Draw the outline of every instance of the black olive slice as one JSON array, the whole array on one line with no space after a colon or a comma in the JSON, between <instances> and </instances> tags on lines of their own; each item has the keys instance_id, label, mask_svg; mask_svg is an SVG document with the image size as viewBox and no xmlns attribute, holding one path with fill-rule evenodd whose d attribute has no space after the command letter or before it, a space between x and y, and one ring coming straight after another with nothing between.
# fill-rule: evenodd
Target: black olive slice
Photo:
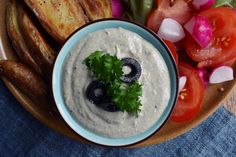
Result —
<instances>
[{"instance_id":1,"label":"black olive slice","mask_svg":"<svg viewBox=\"0 0 236 157\"><path fill-rule=\"evenodd\" d=\"M105 98L103 102L100 104L96 106L98 106L103 109L109 112L115 112L120 111L115 102L109 97Z\"/></svg>"},{"instance_id":2,"label":"black olive slice","mask_svg":"<svg viewBox=\"0 0 236 157\"><path fill-rule=\"evenodd\" d=\"M101 103L106 96L105 97L106 93L106 86L102 81L94 80L96 81L92 81L88 86L86 91L86 95L88 99L88 100L97 105Z\"/></svg>"},{"instance_id":3,"label":"black olive slice","mask_svg":"<svg viewBox=\"0 0 236 157\"><path fill-rule=\"evenodd\" d=\"M96 81L92 81L88 86L86 90L86 96L90 102L91 102L96 105L96 106L101 108L107 111L111 112L115 112L119 111L119 109L115 103L115 102L112 101L111 97L109 97L106 93L106 86L102 81L94 80Z\"/></svg>"},{"instance_id":4,"label":"black olive slice","mask_svg":"<svg viewBox=\"0 0 236 157\"><path fill-rule=\"evenodd\" d=\"M126 83L131 83L137 81L141 75L142 70L140 65L138 61L132 58L123 58L122 60L123 64L123 68L126 67L130 68L130 71L129 72L124 74L121 78L121 82L122 81Z\"/></svg>"}]
</instances>

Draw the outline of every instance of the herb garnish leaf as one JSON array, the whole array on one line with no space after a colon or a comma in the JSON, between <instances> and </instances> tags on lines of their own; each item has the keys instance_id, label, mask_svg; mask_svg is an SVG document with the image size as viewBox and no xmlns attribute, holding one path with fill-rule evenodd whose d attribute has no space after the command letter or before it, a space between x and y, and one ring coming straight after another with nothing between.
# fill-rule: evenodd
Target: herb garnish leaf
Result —
<instances>
[{"instance_id":1,"label":"herb garnish leaf","mask_svg":"<svg viewBox=\"0 0 236 157\"><path fill-rule=\"evenodd\" d=\"M116 80L121 79L119 78L123 75L122 66L122 61L117 58L116 56L112 56L103 52L99 51L95 51L95 52L85 59L84 62L91 71L93 72L97 79L98 79L105 82L106 83L111 83L115 81Z\"/></svg>"},{"instance_id":2,"label":"herb garnish leaf","mask_svg":"<svg viewBox=\"0 0 236 157\"><path fill-rule=\"evenodd\" d=\"M127 111L126 112L134 114L137 118L139 112L141 111L140 108L142 106L141 102L140 97L142 94L142 87L137 81L133 83L129 84L124 84L120 79L123 74L122 67L122 61L115 56L105 53L101 51L95 51L89 56L84 60L84 62L88 68L92 71L96 78L104 82L107 86L107 91L108 95L112 97L113 101L117 104L118 108L123 112Z\"/></svg>"}]
</instances>

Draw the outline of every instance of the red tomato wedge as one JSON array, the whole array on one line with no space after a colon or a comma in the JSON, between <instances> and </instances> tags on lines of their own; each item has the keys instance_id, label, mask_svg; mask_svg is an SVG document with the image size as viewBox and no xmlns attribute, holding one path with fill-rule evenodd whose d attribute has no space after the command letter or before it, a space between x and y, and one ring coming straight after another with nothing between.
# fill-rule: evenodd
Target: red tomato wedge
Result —
<instances>
[{"instance_id":1,"label":"red tomato wedge","mask_svg":"<svg viewBox=\"0 0 236 157\"><path fill-rule=\"evenodd\" d=\"M234 59L228 61L223 64L223 65L227 66L231 66L235 63L236 59L236 58L232 58Z\"/></svg>"},{"instance_id":2,"label":"red tomato wedge","mask_svg":"<svg viewBox=\"0 0 236 157\"><path fill-rule=\"evenodd\" d=\"M179 62L179 70L180 76L185 76L187 77L187 81L184 87L180 92L177 103L171 115L171 120L175 122L184 122L192 120L200 111L204 94L204 83L199 76L196 70L188 64Z\"/></svg>"},{"instance_id":3,"label":"red tomato wedge","mask_svg":"<svg viewBox=\"0 0 236 157\"><path fill-rule=\"evenodd\" d=\"M200 14L208 19L213 27L213 37L210 43L205 48L201 48L189 34L186 35L185 42L185 47L188 54L193 60L198 62L198 67L202 68L205 67L209 67L209 68L221 65L224 65L224 63L229 61L236 57L236 18L235 14L232 10L232 9L224 7L219 7L221 8L212 8L202 12Z\"/></svg>"},{"instance_id":4,"label":"red tomato wedge","mask_svg":"<svg viewBox=\"0 0 236 157\"><path fill-rule=\"evenodd\" d=\"M170 18L174 19L180 23L181 24L185 24L192 16L192 11L189 6L187 2L184 1L186 0L175 0L172 6L171 4L171 0L157 0L156 2L158 7L157 9L153 11L150 15L146 26L155 32L157 32L163 19L166 18Z\"/></svg>"},{"instance_id":5,"label":"red tomato wedge","mask_svg":"<svg viewBox=\"0 0 236 157\"><path fill-rule=\"evenodd\" d=\"M178 66L178 54L175 46L172 42L167 40L163 40L169 49L172 55L173 56L176 63Z\"/></svg>"}]
</instances>

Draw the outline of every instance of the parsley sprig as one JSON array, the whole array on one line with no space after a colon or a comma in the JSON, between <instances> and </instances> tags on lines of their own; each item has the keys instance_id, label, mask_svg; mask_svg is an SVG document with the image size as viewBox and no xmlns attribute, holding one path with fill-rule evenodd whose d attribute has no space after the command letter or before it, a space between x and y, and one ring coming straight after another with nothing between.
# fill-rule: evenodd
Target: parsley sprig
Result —
<instances>
[{"instance_id":1,"label":"parsley sprig","mask_svg":"<svg viewBox=\"0 0 236 157\"><path fill-rule=\"evenodd\" d=\"M140 84L136 81L136 82L130 84L126 84L121 81L120 79L123 74L122 67L122 61L115 56L105 53L101 51L95 51L89 56L84 60L84 62L88 68L92 71L96 78L104 82L107 86L107 91L108 95L112 97L113 101L117 104L118 108L123 112L127 112L133 114L137 117L139 112L141 111L140 108L142 105L140 99L141 94L142 96L142 88Z\"/></svg>"},{"instance_id":2,"label":"parsley sprig","mask_svg":"<svg viewBox=\"0 0 236 157\"><path fill-rule=\"evenodd\" d=\"M100 51L95 51L89 56L84 61L87 66L94 74L98 79L105 82L106 83L112 83L123 75L122 66L122 61L117 58L116 56L112 56L108 54L106 54Z\"/></svg>"},{"instance_id":3,"label":"parsley sprig","mask_svg":"<svg viewBox=\"0 0 236 157\"><path fill-rule=\"evenodd\" d=\"M108 95L112 96L114 103L115 101L117 105L122 112L126 111L130 113L132 113L137 117L139 112L141 111L140 108L142 104L141 105L140 97L142 94L142 90L141 86L138 82L134 82L133 84L127 85L116 83L112 85L108 88Z\"/></svg>"}]
</instances>

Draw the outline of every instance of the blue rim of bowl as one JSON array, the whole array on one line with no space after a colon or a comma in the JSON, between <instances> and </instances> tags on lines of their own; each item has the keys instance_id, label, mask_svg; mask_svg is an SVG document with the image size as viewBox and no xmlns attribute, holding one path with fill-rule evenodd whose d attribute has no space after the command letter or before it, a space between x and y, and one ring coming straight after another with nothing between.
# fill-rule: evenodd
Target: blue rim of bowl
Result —
<instances>
[{"instance_id":1,"label":"blue rim of bowl","mask_svg":"<svg viewBox=\"0 0 236 157\"><path fill-rule=\"evenodd\" d=\"M177 101L178 95L178 72L176 63L172 54L171 54L169 49L163 40L156 35L153 31L142 25L138 23L124 19L108 18L104 19L102 19L90 22L90 23L84 25L77 29L69 36L61 47L55 62L54 63L53 71L52 76L52 84L53 98L59 112L62 117L65 121L70 127L73 130L81 137L87 141L98 145L112 147L127 147L135 145L144 141L151 137L159 131L165 124L169 118ZM144 30L151 34L152 36L158 40L165 50L166 51L168 56L172 63L175 77L176 87L176 91L174 95L173 102L173 103L169 112L165 119L156 130L149 135L142 139L128 144L118 145L112 145L101 143L96 142L85 137L78 132L66 117L65 113L63 112L68 112L68 114L77 125L79 125L68 109L64 111L59 104L55 95L55 81L57 80L55 76L56 67L60 53L63 48L71 38L73 36L78 32L84 28L99 22L103 22L105 21L111 21L124 22L135 25L142 28ZM66 104L65 103L61 104L66 108ZM91 132L91 133L96 134L96 133ZM60 71L63 67L61 67ZM116 26L119 27L121 26ZM84 126L79 126L82 127Z\"/></svg>"}]
</instances>

